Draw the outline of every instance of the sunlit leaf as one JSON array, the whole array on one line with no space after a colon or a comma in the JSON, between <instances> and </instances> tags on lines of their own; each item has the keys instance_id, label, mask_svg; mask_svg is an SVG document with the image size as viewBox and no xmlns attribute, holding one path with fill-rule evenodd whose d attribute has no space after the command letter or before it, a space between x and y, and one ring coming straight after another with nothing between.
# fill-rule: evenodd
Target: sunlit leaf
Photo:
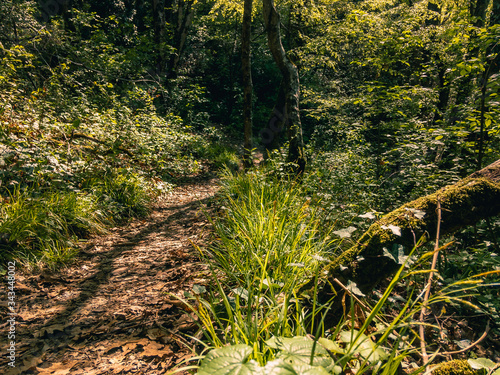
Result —
<instances>
[{"instance_id":1,"label":"sunlit leaf","mask_svg":"<svg viewBox=\"0 0 500 375\"><path fill-rule=\"evenodd\" d=\"M397 226L391 224L386 226L385 225L381 225L381 228L385 230L391 230L391 231L394 235L401 236L401 228Z\"/></svg>"},{"instance_id":2,"label":"sunlit leaf","mask_svg":"<svg viewBox=\"0 0 500 375\"><path fill-rule=\"evenodd\" d=\"M353 282L349 280L347 285L346 286L347 289L352 293L359 296L365 296L365 294L357 287L356 283Z\"/></svg>"},{"instance_id":3,"label":"sunlit leaf","mask_svg":"<svg viewBox=\"0 0 500 375\"><path fill-rule=\"evenodd\" d=\"M313 366L322 366L328 371L332 370L334 366L334 362L324 347L319 344L314 346L314 341L308 338L300 336L298 336L291 338L282 338L274 337L265 342L269 347L280 350L278 358L283 360L287 363L294 365L309 365L310 363L311 354L314 347L314 354Z\"/></svg>"},{"instance_id":4,"label":"sunlit leaf","mask_svg":"<svg viewBox=\"0 0 500 375\"><path fill-rule=\"evenodd\" d=\"M376 218L374 214L371 212L367 212L367 213L359 215L358 216L362 218L373 219L375 219Z\"/></svg>"},{"instance_id":5,"label":"sunlit leaf","mask_svg":"<svg viewBox=\"0 0 500 375\"><path fill-rule=\"evenodd\" d=\"M407 210L413 213L413 214L417 219L421 219L427 214L424 211L413 208L404 208Z\"/></svg>"},{"instance_id":6,"label":"sunlit leaf","mask_svg":"<svg viewBox=\"0 0 500 375\"><path fill-rule=\"evenodd\" d=\"M352 233L358 228L351 226L347 227L349 228L345 228L337 231L333 231L334 234L342 238L347 238L351 237Z\"/></svg>"},{"instance_id":7,"label":"sunlit leaf","mask_svg":"<svg viewBox=\"0 0 500 375\"><path fill-rule=\"evenodd\" d=\"M231 374L248 375L257 375L262 374L262 369L255 360L248 361L248 359L253 350L250 346L243 344L239 344L210 351L206 357L202 361L197 375L227 375Z\"/></svg>"},{"instance_id":8,"label":"sunlit leaf","mask_svg":"<svg viewBox=\"0 0 500 375\"><path fill-rule=\"evenodd\" d=\"M494 368L497 364L491 360L486 358L478 358L476 359L468 359L468 362L470 366L474 369L489 369L487 370Z\"/></svg>"},{"instance_id":9,"label":"sunlit leaf","mask_svg":"<svg viewBox=\"0 0 500 375\"><path fill-rule=\"evenodd\" d=\"M289 363L281 359L278 359L268 362L263 370L263 374L268 375L326 375L330 373L322 367L318 366L311 366L307 364L295 364Z\"/></svg>"},{"instance_id":10,"label":"sunlit leaf","mask_svg":"<svg viewBox=\"0 0 500 375\"><path fill-rule=\"evenodd\" d=\"M193 293L197 295L198 295L202 294L206 292L206 288L203 286L197 285L199 284L194 284L193 287Z\"/></svg>"}]
</instances>

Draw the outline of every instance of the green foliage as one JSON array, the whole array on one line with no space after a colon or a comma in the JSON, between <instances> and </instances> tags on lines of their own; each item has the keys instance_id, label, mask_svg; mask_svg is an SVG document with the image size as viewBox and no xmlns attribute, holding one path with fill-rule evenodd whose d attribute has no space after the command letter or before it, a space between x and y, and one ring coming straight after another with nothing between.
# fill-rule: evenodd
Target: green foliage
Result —
<instances>
[{"instance_id":1,"label":"green foliage","mask_svg":"<svg viewBox=\"0 0 500 375\"><path fill-rule=\"evenodd\" d=\"M89 175L82 181L81 186L82 190L90 193L97 198L98 203L105 209L107 216L112 220L119 220L123 218L145 215L148 211L149 206L151 199L157 195L153 186L145 178L130 171L118 171L107 172L99 171Z\"/></svg>"},{"instance_id":2,"label":"green foliage","mask_svg":"<svg viewBox=\"0 0 500 375\"><path fill-rule=\"evenodd\" d=\"M239 175L226 174L221 180L222 189L221 203L224 208L219 219L213 223L221 244L210 250L211 256L240 284L252 279L259 284L266 283L270 285L274 280L279 280L283 284L283 290L289 290L292 286L313 275L315 267L310 269L304 265L318 264L323 257L327 256L333 245L324 237L319 237L317 210L311 207L307 198L302 194L300 186L291 181L279 180L260 171ZM242 234L235 237L235 233Z\"/></svg>"},{"instance_id":3,"label":"green foliage","mask_svg":"<svg viewBox=\"0 0 500 375\"><path fill-rule=\"evenodd\" d=\"M0 257L4 260L13 256L20 256L31 261L33 265L41 266L45 265L51 267L69 261L74 254L78 238L105 231L104 223L105 219L95 197L79 193L71 192L49 191L38 194L34 191L21 191L17 188L13 194L3 200L0 210L0 227L2 251Z\"/></svg>"},{"instance_id":4,"label":"green foliage","mask_svg":"<svg viewBox=\"0 0 500 375\"><path fill-rule=\"evenodd\" d=\"M95 232L101 232L106 224L147 213L151 198L169 191L176 179L228 165L236 169L235 154L229 147L214 143L222 141L226 144L224 136L206 133L207 116L200 111L207 101L204 88L190 79L182 78L168 90L159 80L150 79L145 60L154 60L149 49L152 40L124 30L131 24L120 24L115 16L90 12L86 9L72 9L70 20L52 15L46 20L34 18L35 2L9 2L0 6L0 14L11 22L2 24L0 55L0 195L4 203L4 216L0 222L6 247L1 256L24 256L39 260L49 256L66 261L79 240ZM59 207L69 207L71 198L76 211L58 211ZM88 218L83 212L85 203L95 215Z\"/></svg>"},{"instance_id":5,"label":"green foliage","mask_svg":"<svg viewBox=\"0 0 500 375\"><path fill-rule=\"evenodd\" d=\"M334 367L333 361L325 349L320 344L315 350L313 341L304 337L295 337L290 339L275 340L269 345L278 349L277 343L281 343L277 359L269 362L264 367L260 367L256 361L247 359L252 352L252 347L242 344L212 350L208 354L202 361L199 370L197 374L201 375L210 374L226 374L231 372L235 372L245 374L272 374L289 375L298 374L319 375L328 374L330 370ZM314 349L314 361L313 365L309 365L311 354ZM337 368L335 374L341 373L341 369Z\"/></svg>"}]
</instances>

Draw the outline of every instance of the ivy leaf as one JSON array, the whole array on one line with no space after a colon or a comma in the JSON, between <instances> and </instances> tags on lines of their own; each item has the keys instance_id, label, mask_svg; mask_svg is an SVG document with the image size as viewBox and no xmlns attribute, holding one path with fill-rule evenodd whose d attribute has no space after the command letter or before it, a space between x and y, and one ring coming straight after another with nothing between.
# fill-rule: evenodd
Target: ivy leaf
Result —
<instances>
[{"instance_id":1,"label":"ivy leaf","mask_svg":"<svg viewBox=\"0 0 500 375\"><path fill-rule=\"evenodd\" d=\"M397 226L391 224L387 226L383 225L381 225L381 228L385 230L389 229L394 235L401 236L401 228Z\"/></svg>"},{"instance_id":2,"label":"ivy leaf","mask_svg":"<svg viewBox=\"0 0 500 375\"><path fill-rule=\"evenodd\" d=\"M206 288L203 286L196 284L194 284L193 287L193 293L197 295L200 295L206 292Z\"/></svg>"},{"instance_id":3,"label":"ivy leaf","mask_svg":"<svg viewBox=\"0 0 500 375\"><path fill-rule=\"evenodd\" d=\"M324 348L333 353L340 354L345 354L345 350L338 345L338 344L331 340L324 338L319 338L318 341Z\"/></svg>"},{"instance_id":4,"label":"ivy leaf","mask_svg":"<svg viewBox=\"0 0 500 375\"><path fill-rule=\"evenodd\" d=\"M235 345L212 350L208 354L202 361L197 374L200 375L227 375L231 374L248 375L258 375L262 374L262 369L255 360L247 361L247 360L253 350L250 346L243 344Z\"/></svg>"},{"instance_id":5,"label":"ivy leaf","mask_svg":"<svg viewBox=\"0 0 500 375\"><path fill-rule=\"evenodd\" d=\"M349 280L347 285L346 286L347 289L352 293L356 295L364 297L366 295L357 287L356 283L353 282Z\"/></svg>"},{"instance_id":6,"label":"ivy leaf","mask_svg":"<svg viewBox=\"0 0 500 375\"><path fill-rule=\"evenodd\" d=\"M397 263L397 260L396 259L390 251L385 247L383 249L383 256L385 256L391 259L396 263Z\"/></svg>"},{"instance_id":7,"label":"ivy leaf","mask_svg":"<svg viewBox=\"0 0 500 375\"><path fill-rule=\"evenodd\" d=\"M352 226L348 226L350 227L346 228L336 231L332 232L342 238L347 238L351 237L352 233L358 228Z\"/></svg>"},{"instance_id":8,"label":"ivy leaf","mask_svg":"<svg viewBox=\"0 0 500 375\"><path fill-rule=\"evenodd\" d=\"M395 263L400 264L404 264L404 263L408 257L405 255L403 246L399 244L394 244L391 251L384 247L383 250L383 255L392 259Z\"/></svg>"},{"instance_id":9,"label":"ivy leaf","mask_svg":"<svg viewBox=\"0 0 500 375\"><path fill-rule=\"evenodd\" d=\"M424 211L413 208L404 208L408 211L412 212L415 217L420 220L427 214Z\"/></svg>"},{"instance_id":10,"label":"ivy leaf","mask_svg":"<svg viewBox=\"0 0 500 375\"><path fill-rule=\"evenodd\" d=\"M359 215L358 216L362 218L373 219L375 219L375 215L371 212L366 212L366 213Z\"/></svg>"}]
</instances>

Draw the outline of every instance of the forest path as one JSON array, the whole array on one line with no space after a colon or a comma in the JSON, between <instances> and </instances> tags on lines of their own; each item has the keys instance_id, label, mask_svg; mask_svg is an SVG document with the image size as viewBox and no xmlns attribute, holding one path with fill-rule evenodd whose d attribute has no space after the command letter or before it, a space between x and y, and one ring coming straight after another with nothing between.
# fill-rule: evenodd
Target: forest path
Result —
<instances>
[{"instance_id":1,"label":"forest path","mask_svg":"<svg viewBox=\"0 0 500 375\"><path fill-rule=\"evenodd\" d=\"M189 356L190 352L182 343L181 333L195 333L196 327L174 298L169 298L166 292L182 296L185 291L190 291L194 283L204 283L203 277L207 275L205 266L201 264L191 243L201 242L208 233L204 228L209 225L202 210L218 188L215 180L206 180L180 186L157 203L149 217L134 220L124 227L112 229L108 235L92 239L77 261L67 268L55 273L46 272L39 275L23 275L20 270L16 275L16 306L18 314L16 328L16 367L6 374L80 375L109 374L163 374ZM1 348L0 373L8 369L7 347L8 323L0 325ZM6 307L1 309L2 322L7 322ZM7 296L7 290L1 290L1 295Z\"/></svg>"}]
</instances>

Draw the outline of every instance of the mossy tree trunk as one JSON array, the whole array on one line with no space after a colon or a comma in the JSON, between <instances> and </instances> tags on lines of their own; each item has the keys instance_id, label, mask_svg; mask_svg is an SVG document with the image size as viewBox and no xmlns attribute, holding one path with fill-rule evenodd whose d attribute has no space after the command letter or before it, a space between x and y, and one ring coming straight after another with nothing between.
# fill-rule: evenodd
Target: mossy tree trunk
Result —
<instances>
[{"instance_id":1,"label":"mossy tree trunk","mask_svg":"<svg viewBox=\"0 0 500 375\"><path fill-rule=\"evenodd\" d=\"M427 238L435 238L437 225L437 202L440 202L442 216L440 234L445 235L489 217L500 214L500 160L499 160L453 185L447 186L430 195L425 196L406 204L384 216L370 227L357 241L355 245L346 251L327 266L327 277L320 283L318 296L323 302L334 298L333 312L338 315L341 304L342 290L335 281L335 278L345 285L350 281L354 282L363 293L367 293L375 287L379 281L390 276L400 267L387 253L402 246L406 255L423 235ZM313 281L304 286L303 291L311 291Z\"/></svg>"}]
</instances>

